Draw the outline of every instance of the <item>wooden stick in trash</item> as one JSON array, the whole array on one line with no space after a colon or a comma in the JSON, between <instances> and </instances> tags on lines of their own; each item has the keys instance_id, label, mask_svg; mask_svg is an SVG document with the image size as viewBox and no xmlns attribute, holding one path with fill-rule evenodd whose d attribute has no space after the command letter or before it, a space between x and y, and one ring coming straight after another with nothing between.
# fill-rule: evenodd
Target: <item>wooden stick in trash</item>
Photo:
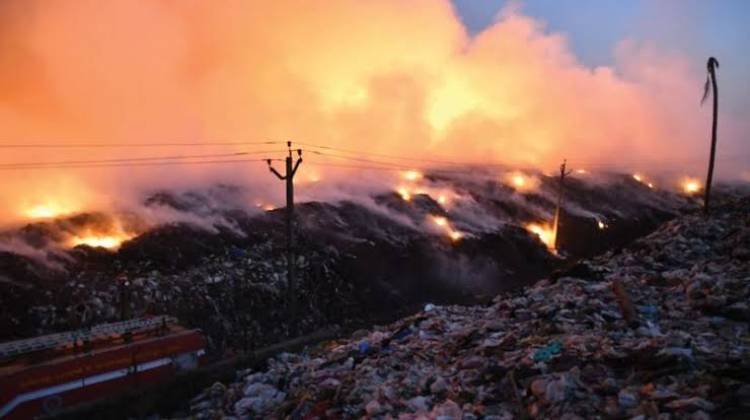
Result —
<instances>
[{"instance_id":1,"label":"wooden stick in trash","mask_svg":"<svg viewBox=\"0 0 750 420\"><path fill-rule=\"evenodd\" d=\"M619 279L612 279L612 289L622 313L622 315L626 322L630 325L636 322L636 312L629 295Z\"/></svg>"},{"instance_id":2,"label":"wooden stick in trash","mask_svg":"<svg viewBox=\"0 0 750 420\"><path fill-rule=\"evenodd\" d=\"M520 418L524 420L528 419L528 414L518 391L518 386L515 379L514 370L510 370L507 374L507 377L513 390L513 394L516 401L519 407Z\"/></svg>"}]
</instances>

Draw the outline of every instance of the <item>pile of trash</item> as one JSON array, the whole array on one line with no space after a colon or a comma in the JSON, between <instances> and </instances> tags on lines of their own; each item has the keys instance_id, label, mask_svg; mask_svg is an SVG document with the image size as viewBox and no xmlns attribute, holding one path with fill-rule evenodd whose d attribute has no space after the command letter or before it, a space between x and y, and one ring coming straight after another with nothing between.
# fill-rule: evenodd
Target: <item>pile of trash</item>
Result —
<instances>
[{"instance_id":1,"label":"pile of trash","mask_svg":"<svg viewBox=\"0 0 750 420\"><path fill-rule=\"evenodd\" d=\"M76 273L57 293L46 292L51 303L29 306L28 311L39 331L63 329L70 324L84 328L102 322L156 314L168 314L178 317L185 325L200 328L207 333L210 352L219 356L226 351L249 351L256 347L271 344L281 339L336 323L342 324L341 319L353 320L358 302L351 284L333 270L339 258L334 249L323 249L311 251L297 257L296 264L298 283L297 293L300 307L295 331L290 331L291 325L287 320L286 257L268 241L245 249L229 247L203 259L202 263L177 272L165 272L146 262L131 265L128 270L121 273L95 270Z\"/></svg>"},{"instance_id":2,"label":"pile of trash","mask_svg":"<svg viewBox=\"0 0 750 420\"><path fill-rule=\"evenodd\" d=\"M238 381L227 385L216 383L190 401L190 417L203 419L224 418L438 418L442 419L581 418L738 418L750 411L750 198L717 207L709 220L697 214L673 220L626 249L580 263L520 291L497 296L490 304L470 306L425 305L424 310L390 325L357 332L347 339L322 343L299 354L283 353L269 360L263 370L238 372Z\"/></svg>"}]
</instances>

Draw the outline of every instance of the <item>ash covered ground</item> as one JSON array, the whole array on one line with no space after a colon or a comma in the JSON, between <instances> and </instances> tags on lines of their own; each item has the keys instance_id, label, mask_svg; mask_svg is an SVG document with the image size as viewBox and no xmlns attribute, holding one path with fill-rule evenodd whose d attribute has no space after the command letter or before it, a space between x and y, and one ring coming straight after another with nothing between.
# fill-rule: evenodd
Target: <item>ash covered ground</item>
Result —
<instances>
[{"instance_id":1,"label":"ash covered ground","mask_svg":"<svg viewBox=\"0 0 750 420\"><path fill-rule=\"evenodd\" d=\"M172 314L187 326L201 328L208 335L212 356L252 349L326 326L354 328L412 313L428 302L443 304L475 302L535 281L572 258L592 255L620 246L656 228L661 223L697 206L692 198L650 187L625 175L606 175L594 181L582 176L568 179L560 235L560 256L552 255L536 235L524 228L530 222L550 222L554 210L557 179L536 173L534 190L518 191L494 175L480 172L473 174L428 174L423 181L424 190L372 193L359 199L300 203L296 209L296 221L299 318L290 323L285 307L286 264L283 209L257 213L233 205L245 193L241 187L221 186L201 191L153 193L144 199L143 208L181 213L181 221L147 226L138 214L118 215L118 223L139 234L114 251L80 245L71 250L54 248L54 243L74 231L111 223L112 215L92 213L27 225L3 236L35 252L18 254L7 247L0 255L0 340L8 340L147 314ZM443 217L462 237L454 238L433 220ZM449 205L439 192L450 190Z\"/></svg>"}]
</instances>

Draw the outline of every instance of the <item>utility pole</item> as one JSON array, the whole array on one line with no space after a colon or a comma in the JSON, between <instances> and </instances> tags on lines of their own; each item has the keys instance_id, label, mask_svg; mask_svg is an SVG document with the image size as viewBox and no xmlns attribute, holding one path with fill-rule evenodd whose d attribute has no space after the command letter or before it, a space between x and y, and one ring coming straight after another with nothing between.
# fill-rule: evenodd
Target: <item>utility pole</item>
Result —
<instances>
[{"instance_id":1,"label":"utility pole","mask_svg":"<svg viewBox=\"0 0 750 420\"><path fill-rule=\"evenodd\" d=\"M571 173L571 171L566 171L566 158L560 166L560 171L558 191L558 198L554 217L553 226L553 244L555 252L558 248L558 237L560 218L562 205L563 201L564 191L564 181L565 177Z\"/></svg>"},{"instance_id":2,"label":"utility pole","mask_svg":"<svg viewBox=\"0 0 750 420\"><path fill-rule=\"evenodd\" d=\"M298 159L294 163L291 141L287 141L288 155L285 160L285 175L280 174L271 164L271 159L267 160L269 170L281 180L286 181L286 229L287 251L287 299L290 315L292 322L296 318L295 279L294 271L295 263L293 236L294 200L294 185L293 180L297 170L302 162L302 153L301 149L297 149Z\"/></svg>"},{"instance_id":3,"label":"utility pole","mask_svg":"<svg viewBox=\"0 0 750 420\"><path fill-rule=\"evenodd\" d=\"M709 79L711 83L711 91L713 94L713 112L710 154L705 190L704 203L704 212L705 216L709 216L710 206L710 196L712 184L714 168L717 139L718 102L718 90L715 69L719 67L719 63L714 57L710 57L707 64L708 74L704 89L704 95L701 104L704 102L709 92Z\"/></svg>"}]
</instances>

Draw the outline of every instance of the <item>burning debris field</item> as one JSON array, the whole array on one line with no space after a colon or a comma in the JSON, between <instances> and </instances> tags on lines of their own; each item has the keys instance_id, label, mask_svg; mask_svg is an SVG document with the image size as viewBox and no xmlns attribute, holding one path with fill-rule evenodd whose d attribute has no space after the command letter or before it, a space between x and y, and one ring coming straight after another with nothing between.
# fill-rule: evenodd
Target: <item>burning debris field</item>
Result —
<instances>
[{"instance_id":1,"label":"burning debris field","mask_svg":"<svg viewBox=\"0 0 750 420\"><path fill-rule=\"evenodd\" d=\"M297 298L302 305L296 333L324 326L362 323L409 313L427 302L468 303L537 280L570 259L617 248L694 206L689 197L649 188L625 176L611 175L604 181L570 178L567 204L561 218L558 251L544 234L529 225L549 224L553 214L555 179L538 173L536 190L517 189L494 172L471 174L420 174L420 181L403 174L404 185L398 184L394 190L337 202L309 202L296 205L295 266L301 280ZM291 334L284 303L287 275L283 210L244 211L215 203L237 202L246 192L238 187L219 186L205 192L155 193L143 201L146 209L176 212L186 221L149 226L136 214L113 216L85 214L36 223L5 233L9 241L28 253L3 252L2 338L11 339L146 314L171 314L209 334L211 350L219 354L274 342ZM108 239L114 230L128 239L111 249L103 239L83 244L70 241L83 235ZM214 220L213 224L195 224L189 220Z\"/></svg>"},{"instance_id":2,"label":"burning debris field","mask_svg":"<svg viewBox=\"0 0 750 420\"><path fill-rule=\"evenodd\" d=\"M266 367L256 371L238 371L236 383L217 383L189 401L192 418L248 417L253 418L542 418L741 418L747 413L750 388L750 348L748 324L750 320L750 202L747 198L721 206L710 220L698 215L685 216L662 225L657 231L620 250L578 263L522 290L502 293L485 305L467 306L427 304L423 311L390 324L356 332L346 339L325 342L297 354L283 353L268 360Z\"/></svg>"},{"instance_id":3,"label":"burning debris field","mask_svg":"<svg viewBox=\"0 0 750 420\"><path fill-rule=\"evenodd\" d=\"M558 6L555 2L435 0L328 1L314 6L291 0L196 2L54 2L2 0L0 8L0 200L0 418L384 418L659 418L735 418L748 411L748 242L750 104L746 80L750 62L743 54L750 8L733 1L674 5L633 2Z\"/></svg>"}]
</instances>

